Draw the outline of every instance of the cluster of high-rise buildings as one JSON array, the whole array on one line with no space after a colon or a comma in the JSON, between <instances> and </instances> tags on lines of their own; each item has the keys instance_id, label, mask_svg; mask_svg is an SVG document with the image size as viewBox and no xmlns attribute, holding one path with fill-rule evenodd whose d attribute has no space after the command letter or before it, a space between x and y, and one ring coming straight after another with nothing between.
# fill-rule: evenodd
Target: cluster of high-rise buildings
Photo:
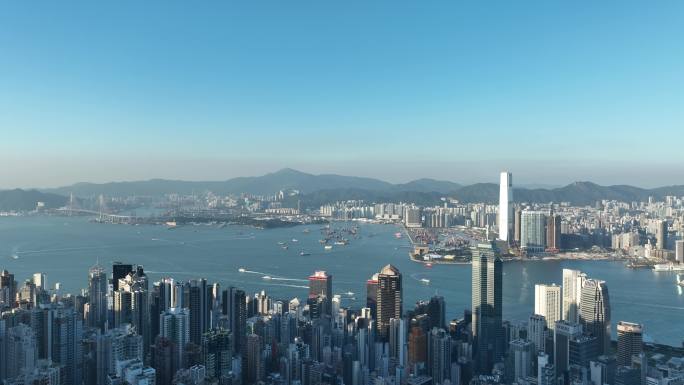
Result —
<instances>
[{"instance_id":1,"label":"cluster of high-rise buildings","mask_svg":"<svg viewBox=\"0 0 684 385\"><path fill-rule=\"evenodd\" d=\"M58 296L47 290L47 277L40 273L20 285L7 270L0 275L0 383L10 385L30 384L61 385L103 384L120 385L178 384L377 385L445 385L474 384L601 385L606 384L675 385L684 382L684 359L647 358L642 349L642 326L622 321L617 325L617 347L612 343L610 298L606 283L575 270L564 270L562 285L542 284L535 286L535 306L527 322L513 323L503 320L503 272L496 241L474 247L472 265L472 305L460 318L446 321L446 299L438 295L409 307L404 304L403 274L394 266L388 264L366 281L366 307L355 309L342 306L340 295L334 295L332 274L318 270L310 276L307 298L275 299L262 291L251 295L236 287L225 288L202 279L179 281L169 277L151 283L143 267L116 262L109 271L97 265L89 270L87 288L79 295Z\"/></svg>"}]
</instances>

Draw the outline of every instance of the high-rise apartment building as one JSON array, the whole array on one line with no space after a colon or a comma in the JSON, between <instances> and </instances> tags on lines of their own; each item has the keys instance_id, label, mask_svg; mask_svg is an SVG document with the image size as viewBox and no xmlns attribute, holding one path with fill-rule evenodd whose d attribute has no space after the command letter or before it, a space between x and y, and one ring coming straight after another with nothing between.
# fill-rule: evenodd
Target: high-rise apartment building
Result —
<instances>
[{"instance_id":1,"label":"high-rise apartment building","mask_svg":"<svg viewBox=\"0 0 684 385\"><path fill-rule=\"evenodd\" d=\"M586 275L580 271L569 269L563 269L562 275L563 279L562 285L563 303L562 309L563 313L563 319L570 322L575 323L579 323L579 309L581 297L581 290L585 280L586 280Z\"/></svg>"},{"instance_id":2,"label":"high-rise apartment building","mask_svg":"<svg viewBox=\"0 0 684 385\"><path fill-rule=\"evenodd\" d=\"M108 282L106 273L104 269L98 265L96 265L89 270L88 281L88 307L87 326L97 328L104 332L108 317L107 295L108 289Z\"/></svg>"},{"instance_id":3,"label":"high-rise apartment building","mask_svg":"<svg viewBox=\"0 0 684 385\"><path fill-rule=\"evenodd\" d=\"M322 304L322 308L319 314L331 317L332 315L332 299L333 295L332 286L332 275L328 274L324 271L315 271L309 278L309 299L315 299Z\"/></svg>"},{"instance_id":4,"label":"high-rise apartment building","mask_svg":"<svg viewBox=\"0 0 684 385\"><path fill-rule=\"evenodd\" d=\"M521 214L521 233L520 248L529 253L544 252L546 245L546 213L539 211L523 210Z\"/></svg>"},{"instance_id":5,"label":"high-rise apartment building","mask_svg":"<svg viewBox=\"0 0 684 385\"><path fill-rule=\"evenodd\" d=\"M547 225L547 237L546 244L547 250L553 252L557 252L561 250L561 219L560 215L555 214L551 214L548 218Z\"/></svg>"}]
</instances>

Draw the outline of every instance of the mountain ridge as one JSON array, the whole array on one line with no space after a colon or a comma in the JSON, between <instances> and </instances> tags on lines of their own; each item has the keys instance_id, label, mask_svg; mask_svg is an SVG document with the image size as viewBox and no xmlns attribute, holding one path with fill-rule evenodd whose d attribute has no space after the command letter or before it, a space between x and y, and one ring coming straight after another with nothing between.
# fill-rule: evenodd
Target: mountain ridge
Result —
<instances>
[{"instance_id":1,"label":"mountain ridge","mask_svg":"<svg viewBox=\"0 0 684 385\"><path fill-rule=\"evenodd\" d=\"M454 182L427 178L423 178L404 183L392 183L368 177L345 176L336 174L311 174L288 168L284 169L258 176L238 177L220 181L190 181L161 179L157 178L144 181L109 182L100 184L84 182L62 187L49 189L41 189L42 192L67 196L72 193L76 196L84 198L102 194L110 196L141 195L157 196L172 193L188 194L209 191L219 194L228 194L247 193L257 195L270 195L282 190L299 190L301 200L309 200L313 202L332 201L345 198L341 193L346 191L350 195L345 199L362 199L366 201L409 201L413 198L417 202L430 202L439 203L441 197L451 197L465 203L483 202L494 203L498 201L498 183L479 183L464 185ZM575 205L587 205L603 199L626 201L645 201L650 195L661 200L667 195L684 196L684 185L673 185L649 189L626 185L603 186L589 181L577 181L561 187L553 188L514 188L514 201L524 203L570 202Z\"/></svg>"}]
</instances>

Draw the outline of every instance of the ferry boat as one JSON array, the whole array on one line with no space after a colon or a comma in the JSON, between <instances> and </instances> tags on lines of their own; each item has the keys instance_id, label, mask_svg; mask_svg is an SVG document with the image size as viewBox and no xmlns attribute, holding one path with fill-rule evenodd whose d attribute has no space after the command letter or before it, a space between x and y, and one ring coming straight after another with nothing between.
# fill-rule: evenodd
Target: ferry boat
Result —
<instances>
[{"instance_id":1,"label":"ferry boat","mask_svg":"<svg viewBox=\"0 0 684 385\"><path fill-rule=\"evenodd\" d=\"M331 245L325 245L324 248L326 250L330 250L334 247Z\"/></svg>"},{"instance_id":2,"label":"ferry boat","mask_svg":"<svg viewBox=\"0 0 684 385\"><path fill-rule=\"evenodd\" d=\"M241 273L244 273L246 270L244 268L240 268L237 270Z\"/></svg>"},{"instance_id":3,"label":"ferry boat","mask_svg":"<svg viewBox=\"0 0 684 385\"><path fill-rule=\"evenodd\" d=\"M267 276L263 276L262 279L267 280L271 280L272 278L271 276L265 275Z\"/></svg>"},{"instance_id":4,"label":"ferry boat","mask_svg":"<svg viewBox=\"0 0 684 385\"><path fill-rule=\"evenodd\" d=\"M420 281L422 282L420 283L426 284L430 284L430 280L426 278L422 278Z\"/></svg>"},{"instance_id":5,"label":"ferry boat","mask_svg":"<svg viewBox=\"0 0 684 385\"><path fill-rule=\"evenodd\" d=\"M684 264L675 264L671 262L667 263L654 265L654 271L659 272L684 272Z\"/></svg>"}]
</instances>

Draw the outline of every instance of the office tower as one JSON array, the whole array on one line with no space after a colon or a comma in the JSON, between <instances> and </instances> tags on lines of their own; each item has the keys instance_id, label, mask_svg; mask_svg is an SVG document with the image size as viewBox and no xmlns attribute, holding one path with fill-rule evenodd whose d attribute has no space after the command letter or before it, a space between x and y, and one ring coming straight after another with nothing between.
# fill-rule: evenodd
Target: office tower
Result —
<instances>
[{"instance_id":1,"label":"office tower","mask_svg":"<svg viewBox=\"0 0 684 385\"><path fill-rule=\"evenodd\" d=\"M0 310L4 307L10 308L14 307L15 300L17 287L16 283L14 279L14 275L9 273L7 270L3 270L0 274Z\"/></svg>"},{"instance_id":2,"label":"office tower","mask_svg":"<svg viewBox=\"0 0 684 385\"><path fill-rule=\"evenodd\" d=\"M87 326L94 328L98 328L104 332L108 317L107 311L108 309L107 302L108 282L105 270L97 264L89 270L88 281L88 305Z\"/></svg>"},{"instance_id":3,"label":"office tower","mask_svg":"<svg viewBox=\"0 0 684 385\"><path fill-rule=\"evenodd\" d=\"M246 384L255 384L263 378L264 370L264 364L262 358L261 337L255 334L250 334L246 336L246 357L242 358L245 359L247 364L246 367L247 370L246 375Z\"/></svg>"},{"instance_id":4,"label":"office tower","mask_svg":"<svg viewBox=\"0 0 684 385\"><path fill-rule=\"evenodd\" d=\"M34 331L28 326L24 324L20 324L7 329L5 341L6 351L7 356L1 359L6 359L6 365L5 372L8 379L17 377L24 371L31 371L35 367L38 357L37 343Z\"/></svg>"},{"instance_id":5,"label":"office tower","mask_svg":"<svg viewBox=\"0 0 684 385\"><path fill-rule=\"evenodd\" d=\"M535 314L539 314L545 317L548 329L553 330L555 325L555 322L562 319L561 312L561 287L554 284L550 285L540 284L535 284Z\"/></svg>"},{"instance_id":6,"label":"office tower","mask_svg":"<svg viewBox=\"0 0 684 385\"><path fill-rule=\"evenodd\" d=\"M499 239L508 242L511 231L512 209L512 174L504 171L500 173L500 182L499 205Z\"/></svg>"},{"instance_id":7,"label":"office tower","mask_svg":"<svg viewBox=\"0 0 684 385\"><path fill-rule=\"evenodd\" d=\"M390 318L401 318L402 314L402 276L398 269L391 265L385 265L378 275L377 302L377 320L376 324L377 330L377 335L380 341L388 342Z\"/></svg>"},{"instance_id":8,"label":"office tower","mask_svg":"<svg viewBox=\"0 0 684 385\"><path fill-rule=\"evenodd\" d=\"M533 361L536 356L534 352L535 348L534 344L530 341L520 339L516 339L510 342L509 353L511 367L510 371L514 381L525 378L533 374Z\"/></svg>"},{"instance_id":9,"label":"office tower","mask_svg":"<svg viewBox=\"0 0 684 385\"><path fill-rule=\"evenodd\" d=\"M206 279L190 280L189 293L190 327L190 341L199 346L202 341L202 336L209 328L210 315L209 302L209 290Z\"/></svg>"},{"instance_id":10,"label":"office tower","mask_svg":"<svg viewBox=\"0 0 684 385\"><path fill-rule=\"evenodd\" d=\"M38 289L43 290L48 290L47 277L48 276L44 273L34 273L33 276L33 282Z\"/></svg>"},{"instance_id":11,"label":"office tower","mask_svg":"<svg viewBox=\"0 0 684 385\"><path fill-rule=\"evenodd\" d=\"M309 298L318 299L322 304L321 314L323 315L332 316L332 298L333 294L332 287L332 275L327 274L325 271L315 271L313 275L309 276Z\"/></svg>"},{"instance_id":12,"label":"office tower","mask_svg":"<svg viewBox=\"0 0 684 385\"><path fill-rule=\"evenodd\" d=\"M172 383L175 373L179 370L178 351L177 346L169 339L159 335L155 337L155 342L151 349L151 356L152 366L155 370L156 374L156 384L168 384Z\"/></svg>"},{"instance_id":13,"label":"office tower","mask_svg":"<svg viewBox=\"0 0 684 385\"><path fill-rule=\"evenodd\" d=\"M377 304L378 282L378 274L376 273L367 281L366 286L367 297L366 295L366 307L370 309L371 315L373 319L377 319Z\"/></svg>"},{"instance_id":14,"label":"office tower","mask_svg":"<svg viewBox=\"0 0 684 385\"><path fill-rule=\"evenodd\" d=\"M119 280L125 278L129 273L133 272L133 265L129 264L124 264L120 262L114 262L112 269L112 287L114 292L119 289Z\"/></svg>"},{"instance_id":15,"label":"office tower","mask_svg":"<svg viewBox=\"0 0 684 385\"><path fill-rule=\"evenodd\" d=\"M582 334L571 339L569 343L569 364L582 368L589 368L590 362L597 359L599 355L598 349L597 338L591 335L586 334Z\"/></svg>"},{"instance_id":16,"label":"office tower","mask_svg":"<svg viewBox=\"0 0 684 385\"><path fill-rule=\"evenodd\" d=\"M190 315L188 309L182 308L170 308L163 313L160 317L160 336L166 338L169 342L173 344L174 355L172 365L176 370L181 367L184 360L183 354L185 347L190 340Z\"/></svg>"},{"instance_id":17,"label":"office tower","mask_svg":"<svg viewBox=\"0 0 684 385\"><path fill-rule=\"evenodd\" d=\"M491 244L480 244L473 249L472 266L472 333L474 341L474 358L477 373L489 374L494 364L502 360L504 337L502 323L502 262L495 247Z\"/></svg>"},{"instance_id":18,"label":"office tower","mask_svg":"<svg viewBox=\"0 0 684 385\"><path fill-rule=\"evenodd\" d=\"M523 210L521 214L521 234L520 247L529 253L544 252L546 245L546 213L539 211Z\"/></svg>"},{"instance_id":19,"label":"office tower","mask_svg":"<svg viewBox=\"0 0 684 385\"><path fill-rule=\"evenodd\" d=\"M563 286L562 290L563 296L563 319L570 322L575 323L579 323L579 309L581 297L581 290L585 280L586 280L586 275L577 270L567 269L563 269Z\"/></svg>"},{"instance_id":20,"label":"office tower","mask_svg":"<svg viewBox=\"0 0 684 385\"><path fill-rule=\"evenodd\" d=\"M546 243L548 251L557 252L561 250L561 219L560 215L555 214L551 214L548 219L547 224L547 239Z\"/></svg>"},{"instance_id":21,"label":"office tower","mask_svg":"<svg viewBox=\"0 0 684 385\"><path fill-rule=\"evenodd\" d=\"M544 352L546 345L546 334L547 322L544 316L538 314L534 314L530 316L527 327L527 337L530 341L534 343L535 349L538 352Z\"/></svg>"},{"instance_id":22,"label":"office tower","mask_svg":"<svg viewBox=\"0 0 684 385\"><path fill-rule=\"evenodd\" d=\"M233 338L233 351L240 354L244 354L246 331L247 309L246 296L244 291L231 286L229 290L229 323Z\"/></svg>"},{"instance_id":23,"label":"office tower","mask_svg":"<svg viewBox=\"0 0 684 385\"><path fill-rule=\"evenodd\" d=\"M569 369L570 361L570 341L582 335L582 325L573 323L561 320L563 321L557 321L554 330L554 364L557 376L561 375Z\"/></svg>"},{"instance_id":24,"label":"office tower","mask_svg":"<svg viewBox=\"0 0 684 385\"><path fill-rule=\"evenodd\" d=\"M140 267L134 272L130 272L123 278L119 279L118 284L118 290L114 292L114 326L119 327L126 323L132 324L139 335L143 336L144 344L146 348L150 345L150 323L148 298L148 279Z\"/></svg>"},{"instance_id":25,"label":"office tower","mask_svg":"<svg viewBox=\"0 0 684 385\"><path fill-rule=\"evenodd\" d=\"M675 261L681 264L684 264L684 240L677 240L675 243Z\"/></svg>"},{"instance_id":26,"label":"office tower","mask_svg":"<svg viewBox=\"0 0 684 385\"><path fill-rule=\"evenodd\" d=\"M395 360L396 365L406 366L406 354L407 344L406 340L407 334L407 328L406 321L401 318L390 318L389 353L390 358Z\"/></svg>"},{"instance_id":27,"label":"office tower","mask_svg":"<svg viewBox=\"0 0 684 385\"><path fill-rule=\"evenodd\" d=\"M580 313L580 322L584 330L594 336L598 338L599 355L608 354L610 350L611 332L611 327L610 304L607 284L603 281L592 279L587 279L584 284L581 290Z\"/></svg>"},{"instance_id":28,"label":"office tower","mask_svg":"<svg viewBox=\"0 0 684 385\"><path fill-rule=\"evenodd\" d=\"M433 384L437 385L444 383L444 381L450 378L451 360L451 339L444 329L433 328L430 332L428 342L428 373L433 379Z\"/></svg>"},{"instance_id":29,"label":"office tower","mask_svg":"<svg viewBox=\"0 0 684 385\"><path fill-rule=\"evenodd\" d=\"M516 208L514 212L514 239L515 243L519 245L520 244L521 236L521 220L522 211L520 208Z\"/></svg>"},{"instance_id":30,"label":"office tower","mask_svg":"<svg viewBox=\"0 0 684 385\"><path fill-rule=\"evenodd\" d=\"M663 220L658 220L656 223L656 248L662 250L667 248L667 238L668 226L667 221Z\"/></svg>"},{"instance_id":31,"label":"office tower","mask_svg":"<svg viewBox=\"0 0 684 385\"><path fill-rule=\"evenodd\" d=\"M446 307L444 297L440 296L433 296L430 300L427 305L427 314L430 319L430 328L434 327L441 328L445 328L446 318Z\"/></svg>"},{"instance_id":32,"label":"office tower","mask_svg":"<svg viewBox=\"0 0 684 385\"><path fill-rule=\"evenodd\" d=\"M617 364L623 366L631 366L633 356L638 355L642 352L642 346L643 342L642 335L642 325L623 321L619 321L617 325Z\"/></svg>"},{"instance_id":33,"label":"office tower","mask_svg":"<svg viewBox=\"0 0 684 385\"><path fill-rule=\"evenodd\" d=\"M203 358L202 362L206 369L208 377L212 378L219 379L223 376L227 376L230 374L232 361L232 349L229 330L221 329L213 329L202 336L202 350Z\"/></svg>"},{"instance_id":34,"label":"office tower","mask_svg":"<svg viewBox=\"0 0 684 385\"><path fill-rule=\"evenodd\" d=\"M413 372L415 366L427 363L427 337L421 326L412 326L408 339L408 364L412 371Z\"/></svg>"}]
</instances>

